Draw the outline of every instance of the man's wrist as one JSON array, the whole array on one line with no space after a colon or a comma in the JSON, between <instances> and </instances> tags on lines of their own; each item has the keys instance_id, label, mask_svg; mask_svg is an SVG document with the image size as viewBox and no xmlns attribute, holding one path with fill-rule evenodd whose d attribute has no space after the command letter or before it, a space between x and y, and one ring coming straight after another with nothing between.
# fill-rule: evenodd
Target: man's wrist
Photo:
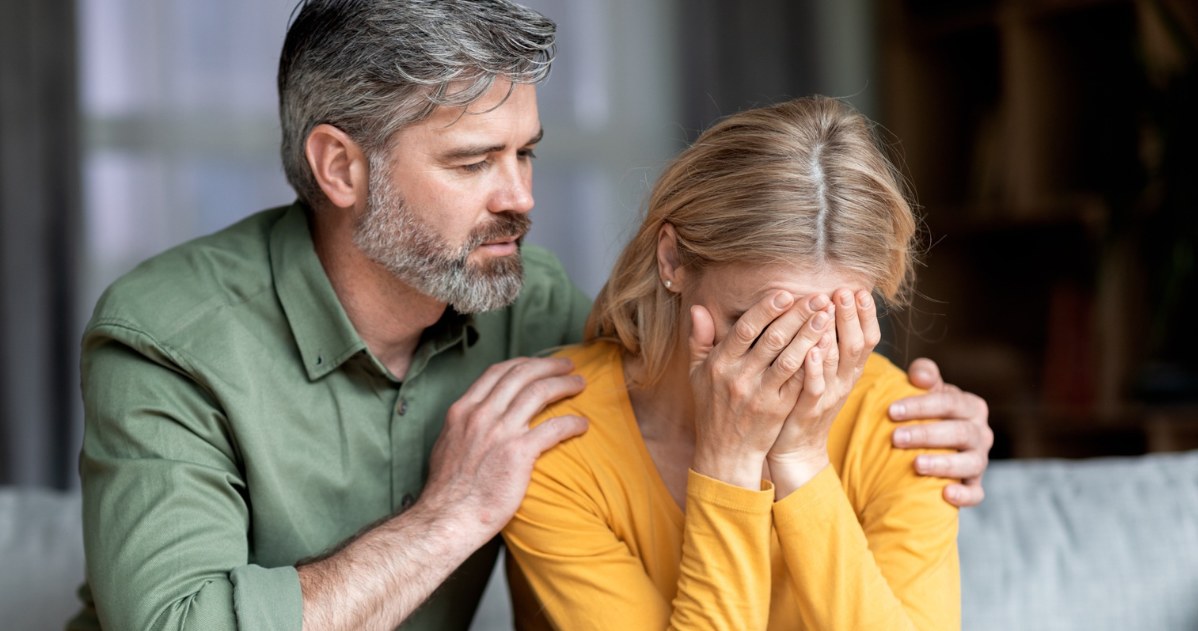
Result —
<instances>
[{"instance_id":1,"label":"man's wrist","mask_svg":"<svg viewBox=\"0 0 1198 631\"><path fill-rule=\"evenodd\" d=\"M450 550L470 547L469 552L462 557L463 560L498 534L511 517L498 514L492 508L479 506L472 502L455 499L450 500L424 494L402 516L422 522L429 531L444 533L444 541L450 544Z\"/></svg>"}]
</instances>

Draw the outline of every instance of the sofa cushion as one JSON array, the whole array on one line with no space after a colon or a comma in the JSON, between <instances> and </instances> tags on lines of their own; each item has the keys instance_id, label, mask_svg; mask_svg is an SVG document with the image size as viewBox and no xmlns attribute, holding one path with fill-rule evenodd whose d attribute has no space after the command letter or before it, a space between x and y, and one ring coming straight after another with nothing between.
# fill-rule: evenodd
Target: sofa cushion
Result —
<instances>
[{"instance_id":1,"label":"sofa cushion","mask_svg":"<svg viewBox=\"0 0 1198 631\"><path fill-rule=\"evenodd\" d=\"M959 543L962 570L963 628L972 631L1023 629L1057 630L1198 629L1198 451L1182 454L1159 454L1130 458L1104 458L1079 461L1047 460L993 461L984 481L988 497L980 507L961 511Z\"/></svg>"},{"instance_id":2,"label":"sofa cushion","mask_svg":"<svg viewBox=\"0 0 1198 631\"><path fill-rule=\"evenodd\" d=\"M0 624L0 628L19 630L51 630L64 628L66 621L80 608L75 592L84 579L84 561L81 526L80 495L37 489L0 488Z\"/></svg>"}]
</instances>

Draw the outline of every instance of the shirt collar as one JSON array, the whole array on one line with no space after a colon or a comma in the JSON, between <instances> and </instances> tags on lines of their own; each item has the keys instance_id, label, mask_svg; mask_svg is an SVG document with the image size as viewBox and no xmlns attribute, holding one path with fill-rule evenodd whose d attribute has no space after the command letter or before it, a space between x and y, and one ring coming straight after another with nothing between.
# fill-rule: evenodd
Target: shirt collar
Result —
<instances>
[{"instance_id":1,"label":"shirt collar","mask_svg":"<svg viewBox=\"0 0 1198 631\"><path fill-rule=\"evenodd\" d=\"M301 202L295 202L272 229L270 249L272 271L278 296L289 323L310 380L317 380L333 371L350 357L366 348L341 305L315 252L305 209Z\"/></svg>"},{"instance_id":2,"label":"shirt collar","mask_svg":"<svg viewBox=\"0 0 1198 631\"><path fill-rule=\"evenodd\" d=\"M272 228L270 252L272 270L278 296L301 354L309 379L318 380L336 369L349 358L362 351L369 352L340 303L315 252L305 207L297 201ZM425 331L420 345L413 359L413 369L420 370L432 356L459 344L465 349L475 344L479 334L473 316L460 314L448 307L439 321Z\"/></svg>"}]
</instances>

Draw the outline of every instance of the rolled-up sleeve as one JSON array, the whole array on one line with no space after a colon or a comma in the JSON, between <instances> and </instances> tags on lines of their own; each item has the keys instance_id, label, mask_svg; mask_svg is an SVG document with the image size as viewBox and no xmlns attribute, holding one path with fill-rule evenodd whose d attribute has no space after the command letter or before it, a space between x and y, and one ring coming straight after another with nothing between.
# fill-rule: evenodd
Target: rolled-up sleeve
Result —
<instances>
[{"instance_id":1,"label":"rolled-up sleeve","mask_svg":"<svg viewBox=\"0 0 1198 631\"><path fill-rule=\"evenodd\" d=\"M184 358L139 332L112 323L92 329L85 338L82 370L86 423L80 463L84 502L83 522L88 578L101 624L105 629L301 629L302 603L297 571L292 567L264 568L253 564L248 536L251 526L245 484L238 466L239 456L226 421L209 391L190 374Z\"/></svg>"}]
</instances>

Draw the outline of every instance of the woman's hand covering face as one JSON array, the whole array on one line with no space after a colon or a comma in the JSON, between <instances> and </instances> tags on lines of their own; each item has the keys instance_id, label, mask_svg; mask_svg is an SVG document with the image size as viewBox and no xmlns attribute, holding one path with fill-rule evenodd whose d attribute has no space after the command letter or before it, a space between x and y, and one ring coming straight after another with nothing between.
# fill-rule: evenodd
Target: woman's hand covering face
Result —
<instances>
[{"instance_id":1,"label":"woman's hand covering face","mask_svg":"<svg viewBox=\"0 0 1198 631\"><path fill-rule=\"evenodd\" d=\"M826 443L831 423L863 369L864 363L880 337L876 314L868 291L839 290L832 295L814 294L797 301L788 292L772 292L745 312L717 344L712 315L702 306L692 307L691 357L690 376L696 399L696 452L694 466L697 472L753 489L758 486L765 457L769 458L771 476L778 485L780 472L785 479L808 478L827 464Z\"/></svg>"},{"instance_id":2,"label":"woman's hand covering face","mask_svg":"<svg viewBox=\"0 0 1198 631\"><path fill-rule=\"evenodd\" d=\"M818 309L811 321L822 335L817 344L807 352L800 378L802 386L799 397L768 454L767 463L780 498L807 482L828 464L827 442L832 423L862 373L866 361L880 339L880 330L873 301L867 290L838 289L830 297L816 296L810 299L813 309Z\"/></svg>"}]
</instances>

